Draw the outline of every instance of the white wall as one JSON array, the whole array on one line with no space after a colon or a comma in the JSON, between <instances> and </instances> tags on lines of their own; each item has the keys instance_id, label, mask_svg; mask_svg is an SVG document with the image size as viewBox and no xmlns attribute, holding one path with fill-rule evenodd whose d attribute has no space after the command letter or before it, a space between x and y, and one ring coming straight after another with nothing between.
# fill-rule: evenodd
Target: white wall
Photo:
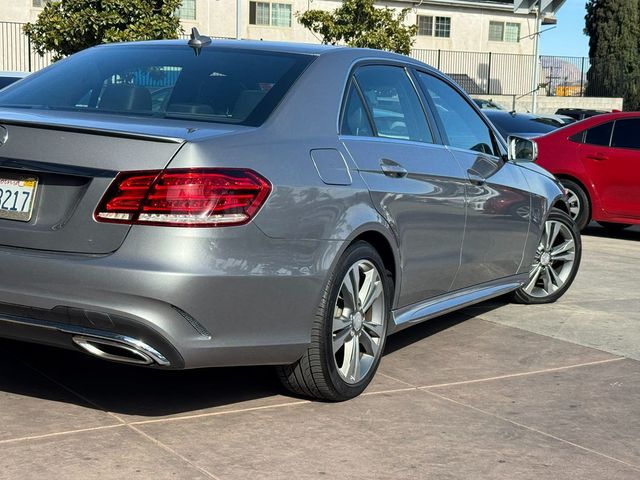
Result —
<instances>
[{"instance_id":1,"label":"white wall","mask_svg":"<svg viewBox=\"0 0 640 480\"><path fill-rule=\"evenodd\" d=\"M555 113L558 108L574 108L604 110L609 111L614 110L622 110L623 106L623 98L584 97L537 96L537 113ZM513 106L514 96L488 95L473 95L474 98L479 98L491 100L508 110L513 110ZM526 96L515 100L515 111L520 112L527 112L531 111L532 103L532 96Z\"/></svg>"}]
</instances>

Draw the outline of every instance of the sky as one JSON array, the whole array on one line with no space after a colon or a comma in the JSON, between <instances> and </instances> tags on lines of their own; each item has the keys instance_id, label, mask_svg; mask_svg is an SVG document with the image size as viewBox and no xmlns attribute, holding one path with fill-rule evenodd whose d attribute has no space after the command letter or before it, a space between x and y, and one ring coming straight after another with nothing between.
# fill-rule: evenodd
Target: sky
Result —
<instances>
[{"instance_id":1,"label":"sky","mask_svg":"<svg viewBox=\"0 0 640 480\"><path fill-rule=\"evenodd\" d=\"M540 42L540 54L545 55L572 56L588 56L588 43L589 37L583 34L585 22L584 18L586 11L585 6L587 0L566 0L565 4L561 7L557 14L558 23L555 29L542 33ZM543 30L551 26L543 26Z\"/></svg>"}]
</instances>

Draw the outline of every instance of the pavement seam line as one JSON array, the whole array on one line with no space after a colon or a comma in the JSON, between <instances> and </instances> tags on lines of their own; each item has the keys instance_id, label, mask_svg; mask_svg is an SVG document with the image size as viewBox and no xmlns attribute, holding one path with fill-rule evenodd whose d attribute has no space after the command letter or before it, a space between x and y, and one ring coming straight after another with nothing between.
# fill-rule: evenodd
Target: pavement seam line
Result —
<instances>
[{"instance_id":1,"label":"pavement seam line","mask_svg":"<svg viewBox=\"0 0 640 480\"><path fill-rule=\"evenodd\" d=\"M514 378L532 375L542 374L572 369L610 363L625 360L625 357L616 357L616 358L571 365L527 372L518 373L478 379L455 382L422 386L416 387L419 389L428 389L445 387L461 385L478 383L503 379Z\"/></svg>"},{"instance_id":2,"label":"pavement seam line","mask_svg":"<svg viewBox=\"0 0 640 480\"><path fill-rule=\"evenodd\" d=\"M130 429L141 436L145 438L156 446L160 448L177 457L189 465L202 473L212 480L220 480L220 478L216 476L207 470L195 464L190 460L184 456L154 437L141 430L135 426L127 423L126 427Z\"/></svg>"},{"instance_id":3,"label":"pavement seam line","mask_svg":"<svg viewBox=\"0 0 640 480\"><path fill-rule=\"evenodd\" d=\"M268 409L282 408L292 406L302 405L312 403L311 401L305 400L304 400L279 404L258 406L239 409L221 411L190 415L174 417L135 421L127 423L127 425L132 426L144 425L151 424L195 419L219 416L229 414L250 412Z\"/></svg>"},{"instance_id":4,"label":"pavement seam line","mask_svg":"<svg viewBox=\"0 0 640 480\"><path fill-rule=\"evenodd\" d=\"M78 433L90 432L93 431L109 429L125 427L125 424L113 424L115 425L110 425L94 427L89 428L65 431L38 435L35 435L10 439L0 440L0 445L15 443L26 441L43 439L60 436L70 435Z\"/></svg>"},{"instance_id":5,"label":"pavement seam line","mask_svg":"<svg viewBox=\"0 0 640 480\"><path fill-rule=\"evenodd\" d=\"M380 375L388 378L395 381L406 385L414 388L418 388L418 386L402 380L396 378L384 373L380 372L376 372L377 375Z\"/></svg>"},{"instance_id":6,"label":"pavement seam line","mask_svg":"<svg viewBox=\"0 0 640 480\"><path fill-rule=\"evenodd\" d=\"M134 426L131 425L125 420L116 414L104 408L97 403L77 392L73 389L65 385L59 381L26 362L22 361L22 363L40 375L91 405L95 408L100 410L121 423L107 428L126 427L153 443L156 446L174 455L179 459L201 472L213 480L221 480L209 472L194 464L177 452L174 451L165 445ZM96 427L96 428L57 433L58 435L73 434L85 431L98 430L107 427ZM53 436L57 434L51 434L48 436Z\"/></svg>"},{"instance_id":7,"label":"pavement seam line","mask_svg":"<svg viewBox=\"0 0 640 480\"><path fill-rule=\"evenodd\" d=\"M636 471L640 471L640 466L636 465L589 448L554 435L524 424L515 421L462 402L426 389L418 389L427 394L455 404L478 412L483 414L509 423L513 425L544 436L596 455L624 465Z\"/></svg>"},{"instance_id":8,"label":"pavement seam line","mask_svg":"<svg viewBox=\"0 0 640 480\"><path fill-rule=\"evenodd\" d=\"M362 393L360 396L370 396L383 394L398 393L406 392L410 391L414 391L418 388L416 387L412 386L410 387L400 388L369 392Z\"/></svg>"}]
</instances>

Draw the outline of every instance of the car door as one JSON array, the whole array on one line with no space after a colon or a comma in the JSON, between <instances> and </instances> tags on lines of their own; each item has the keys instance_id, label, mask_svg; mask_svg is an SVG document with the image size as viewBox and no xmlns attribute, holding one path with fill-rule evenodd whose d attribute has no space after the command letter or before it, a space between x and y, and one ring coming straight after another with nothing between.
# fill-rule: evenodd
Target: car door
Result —
<instances>
[{"instance_id":1,"label":"car door","mask_svg":"<svg viewBox=\"0 0 640 480\"><path fill-rule=\"evenodd\" d=\"M640 118L625 118L596 126L586 131L583 144L578 147L579 154L582 159L591 180L595 187L603 209L609 214L640 218L640 134Z\"/></svg>"},{"instance_id":2,"label":"car door","mask_svg":"<svg viewBox=\"0 0 640 480\"><path fill-rule=\"evenodd\" d=\"M420 98L406 69L400 66L386 65L366 65L358 68L352 77L343 112L341 134L341 139L358 167L360 174L370 189L372 200L379 212L390 224L398 238L402 273L398 308L448 292L459 268L465 218L464 175L460 166L443 145L437 143Z\"/></svg>"},{"instance_id":3,"label":"car door","mask_svg":"<svg viewBox=\"0 0 640 480\"><path fill-rule=\"evenodd\" d=\"M451 154L462 167L465 173L465 184L467 203L467 214L465 236L463 245L461 267L452 289L464 288L516 274L521 264L529 228L531 200L526 179L519 166L505 160L492 130L478 112L460 92L445 80L428 73L418 71L415 76L431 104L444 140Z\"/></svg>"}]
</instances>

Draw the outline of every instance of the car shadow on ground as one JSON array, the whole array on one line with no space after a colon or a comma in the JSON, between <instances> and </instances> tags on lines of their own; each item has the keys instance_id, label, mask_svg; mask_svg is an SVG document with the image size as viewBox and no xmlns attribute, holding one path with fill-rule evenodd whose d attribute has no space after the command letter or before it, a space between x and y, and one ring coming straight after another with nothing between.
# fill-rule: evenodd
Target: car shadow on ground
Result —
<instances>
[{"instance_id":1,"label":"car shadow on ground","mask_svg":"<svg viewBox=\"0 0 640 480\"><path fill-rule=\"evenodd\" d=\"M580 233L584 236L588 236L626 240L631 240L640 241L640 224L623 229L618 230L612 229L606 229L594 222L592 222Z\"/></svg>"},{"instance_id":2,"label":"car shadow on ground","mask_svg":"<svg viewBox=\"0 0 640 480\"><path fill-rule=\"evenodd\" d=\"M0 340L0 358L5 366L0 371L0 393L4 392L58 402L62 401L119 414L146 417L156 417L193 412L279 396L294 398L280 384L272 367L248 367L218 368L182 371L163 371L118 364L95 359L82 353L9 340ZM389 337L385 351L387 355L452 327L471 317L454 313L412 327ZM487 309L495 308L502 303L494 301L485 305ZM61 386L73 394L61 395ZM482 314L482 310L475 309L474 315Z\"/></svg>"}]
</instances>

